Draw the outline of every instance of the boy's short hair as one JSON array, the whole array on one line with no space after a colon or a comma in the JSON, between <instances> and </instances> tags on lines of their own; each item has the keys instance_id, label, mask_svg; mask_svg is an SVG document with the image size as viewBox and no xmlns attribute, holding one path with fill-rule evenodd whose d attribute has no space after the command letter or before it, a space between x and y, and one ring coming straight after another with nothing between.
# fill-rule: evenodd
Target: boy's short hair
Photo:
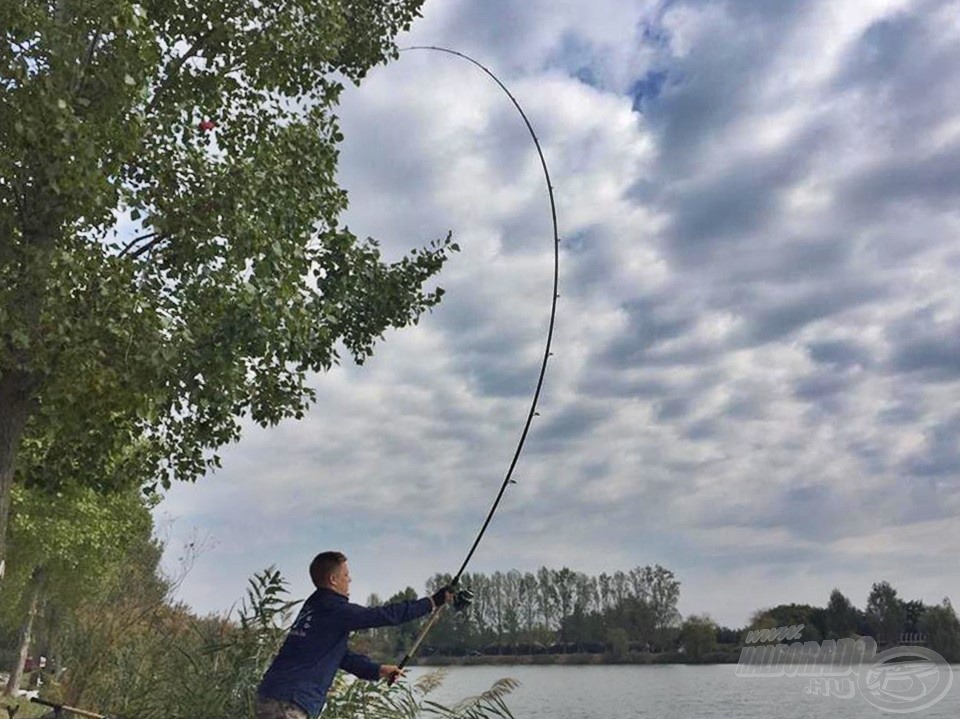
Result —
<instances>
[{"instance_id":1,"label":"boy's short hair","mask_svg":"<svg viewBox=\"0 0 960 719\"><path fill-rule=\"evenodd\" d=\"M309 572L314 585L319 588L327 583L330 577L341 565L347 561L347 557L343 553L336 551L326 551L315 556L310 565Z\"/></svg>"}]
</instances>

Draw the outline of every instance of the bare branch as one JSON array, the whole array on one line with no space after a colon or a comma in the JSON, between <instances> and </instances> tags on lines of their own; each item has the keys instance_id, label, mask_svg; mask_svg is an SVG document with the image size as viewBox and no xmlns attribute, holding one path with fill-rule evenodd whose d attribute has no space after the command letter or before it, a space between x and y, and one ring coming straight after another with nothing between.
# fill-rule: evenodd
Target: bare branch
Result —
<instances>
[{"instance_id":1,"label":"bare branch","mask_svg":"<svg viewBox=\"0 0 960 719\"><path fill-rule=\"evenodd\" d=\"M158 235L151 240L151 241L139 248L130 255L132 259L137 259L141 256L155 247L161 242L165 241L169 237L162 235Z\"/></svg>"},{"instance_id":2,"label":"bare branch","mask_svg":"<svg viewBox=\"0 0 960 719\"><path fill-rule=\"evenodd\" d=\"M121 251L117 257L122 257L138 243L144 240L149 239L154 237L159 233L155 231L135 238L126 245Z\"/></svg>"},{"instance_id":3,"label":"bare branch","mask_svg":"<svg viewBox=\"0 0 960 719\"><path fill-rule=\"evenodd\" d=\"M82 91L84 87L86 79L86 71L92 62L93 58L102 35L101 28L98 27L94 32L80 66L73 91L73 95L79 95Z\"/></svg>"}]
</instances>

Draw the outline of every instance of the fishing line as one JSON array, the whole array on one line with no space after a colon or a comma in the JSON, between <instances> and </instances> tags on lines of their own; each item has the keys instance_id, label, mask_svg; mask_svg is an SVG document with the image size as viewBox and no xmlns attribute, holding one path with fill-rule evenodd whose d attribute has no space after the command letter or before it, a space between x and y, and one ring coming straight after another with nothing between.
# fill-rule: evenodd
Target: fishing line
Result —
<instances>
[{"instance_id":1,"label":"fishing line","mask_svg":"<svg viewBox=\"0 0 960 719\"><path fill-rule=\"evenodd\" d=\"M520 437L505 476L494 501L465 559L451 582L451 586L455 586L465 571L499 506L508 486L512 481L512 476L521 454L533 419L538 414L536 410L542 388L551 351L557 308L559 277L559 240L556 206L554 192L545 158L538 138L532 125L517 99L494 73L477 60L459 51L437 46L410 46L399 51L427 50L446 53L466 60L486 73L505 93L521 116L535 145L544 174L551 210L554 251L553 284L549 325L536 387ZM400 670L404 667L441 614L437 610L399 665Z\"/></svg>"}]
</instances>

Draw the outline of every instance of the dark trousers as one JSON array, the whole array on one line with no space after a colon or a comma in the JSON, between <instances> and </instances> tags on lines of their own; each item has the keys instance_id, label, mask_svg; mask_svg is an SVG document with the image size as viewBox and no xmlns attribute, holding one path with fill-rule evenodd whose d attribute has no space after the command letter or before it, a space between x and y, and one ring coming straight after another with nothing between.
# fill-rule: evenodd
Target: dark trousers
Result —
<instances>
[{"instance_id":1,"label":"dark trousers","mask_svg":"<svg viewBox=\"0 0 960 719\"><path fill-rule=\"evenodd\" d=\"M305 711L295 704L288 702L265 698L259 698L256 707L256 719L309 719Z\"/></svg>"}]
</instances>

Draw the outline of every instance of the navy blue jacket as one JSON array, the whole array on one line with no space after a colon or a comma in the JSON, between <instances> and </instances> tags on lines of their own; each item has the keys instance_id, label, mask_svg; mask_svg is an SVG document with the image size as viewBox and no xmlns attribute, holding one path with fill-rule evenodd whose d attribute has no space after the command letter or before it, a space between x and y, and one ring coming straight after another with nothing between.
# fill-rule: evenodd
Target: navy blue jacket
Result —
<instances>
[{"instance_id":1,"label":"navy blue jacket","mask_svg":"<svg viewBox=\"0 0 960 719\"><path fill-rule=\"evenodd\" d=\"M259 697L295 703L310 716L318 715L323 706L327 692L339 668L366 680L379 679L379 664L362 655L347 650L347 641L350 630L396 625L430 614L432 604L429 598L369 608L349 603L346 597L326 588L317 589L305 602L278 654L265 674L258 689Z\"/></svg>"}]
</instances>

